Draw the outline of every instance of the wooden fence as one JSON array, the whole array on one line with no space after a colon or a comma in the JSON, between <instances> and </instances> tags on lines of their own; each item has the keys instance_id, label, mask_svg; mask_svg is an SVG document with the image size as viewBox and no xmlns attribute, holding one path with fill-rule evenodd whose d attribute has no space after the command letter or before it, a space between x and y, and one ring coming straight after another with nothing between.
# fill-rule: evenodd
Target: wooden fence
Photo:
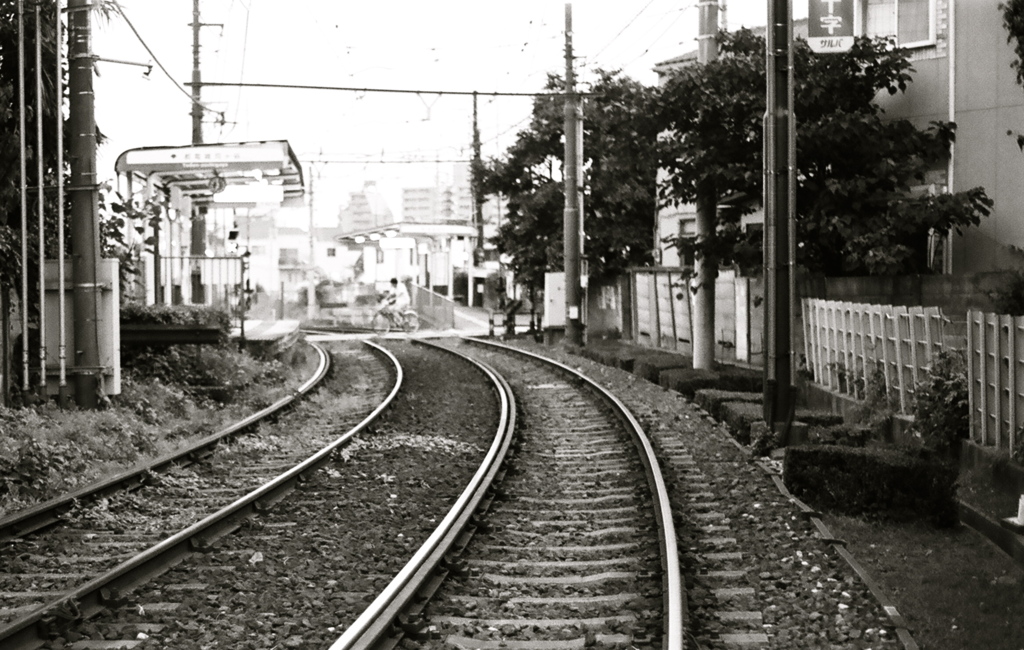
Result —
<instances>
[{"instance_id":1,"label":"wooden fence","mask_svg":"<svg viewBox=\"0 0 1024 650\"><path fill-rule=\"evenodd\" d=\"M687 269L662 267L631 270L632 300L632 338L637 344L692 354L692 294L689 290L689 273ZM760 297L763 293L759 279L739 277L731 270L722 270L716 280L715 299L715 358L722 362L738 362L760 365L762 361L761 333L763 316Z\"/></svg>"},{"instance_id":2,"label":"wooden fence","mask_svg":"<svg viewBox=\"0 0 1024 650\"><path fill-rule=\"evenodd\" d=\"M815 299L803 299L804 343L807 368L812 374L814 381L832 390L863 399L866 383L877 371L883 378L889 394L898 395L900 411L908 414L912 409L915 386L922 380L935 355L943 348L948 321L937 307L908 307L885 305L873 305Z\"/></svg>"},{"instance_id":3,"label":"wooden fence","mask_svg":"<svg viewBox=\"0 0 1024 650\"><path fill-rule=\"evenodd\" d=\"M1024 331L1024 317L992 314L971 310L968 312L967 347L969 354L968 370L971 438L975 443L1013 454L1018 442L1020 430L1024 422Z\"/></svg>"}]
</instances>

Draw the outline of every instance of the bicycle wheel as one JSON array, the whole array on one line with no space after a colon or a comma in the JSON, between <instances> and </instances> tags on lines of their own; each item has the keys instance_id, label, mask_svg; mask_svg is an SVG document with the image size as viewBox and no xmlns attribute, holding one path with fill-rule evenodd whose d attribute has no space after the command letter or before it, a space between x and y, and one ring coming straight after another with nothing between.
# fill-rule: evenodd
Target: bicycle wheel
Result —
<instances>
[{"instance_id":1,"label":"bicycle wheel","mask_svg":"<svg viewBox=\"0 0 1024 650\"><path fill-rule=\"evenodd\" d=\"M408 310L403 313L403 327L406 332L416 332L419 328L418 314L412 310Z\"/></svg>"},{"instance_id":2,"label":"bicycle wheel","mask_svg":"<svg viewBox=\"0 0 1024 650\"><path fill-rule=\"evenodd\" d=\"M390 330L391 322L387 315L381 312L377 312L373 317L371 324L373 331L379 334L387 334Z\"/></svg>"}]
</instances>

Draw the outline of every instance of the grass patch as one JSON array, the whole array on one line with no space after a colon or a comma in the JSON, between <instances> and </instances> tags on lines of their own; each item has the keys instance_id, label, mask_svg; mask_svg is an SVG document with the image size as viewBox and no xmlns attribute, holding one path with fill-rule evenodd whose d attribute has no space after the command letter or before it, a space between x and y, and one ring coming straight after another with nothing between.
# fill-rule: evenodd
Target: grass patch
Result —
<instances>
[{"instance_id":1,"label":"grass patch","mask_svg":"<svg viewBox=\"0 0 1024 650\"><path fill-rule=\"evenodd\" d=\"M189 366L202 371L202 378L218 382L217 399L204 386L199 390L184 377L167 372L169 364L162 362L122 369L122 391L103 410L60 409L51 402L34 408L0 409L0 517L175 451L283 398L307 379L315 367L316 355L302 351L305 346L289 353L283 361L261 361L227 346L207 351ZM218 368L206 372L212 364Z\"/></svg>"},{"instance_id":2,"label":"grass patch","mask_svg":"<svg viewBox=\"0 0 1024 650\"><path fill-rule=\"evenodd\" d=\"M1024 571L984 537L967 527L939 529L924 523L899 523L869 522L853 517L825 515L825 521L835 535L847 541L849 550L894 601L905 618L917 643L928 650L962 650L966 648L984 648L988 650L1017 650L1024 645Z\"/></svg>"}]
</instances>

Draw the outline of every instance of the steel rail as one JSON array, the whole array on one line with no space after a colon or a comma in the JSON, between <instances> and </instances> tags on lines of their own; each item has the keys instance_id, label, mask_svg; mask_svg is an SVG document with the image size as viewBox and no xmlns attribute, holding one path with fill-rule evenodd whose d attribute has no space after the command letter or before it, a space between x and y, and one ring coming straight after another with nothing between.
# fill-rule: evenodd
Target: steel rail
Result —
<instances>
[{"instance_id":1,"label":"steel rail","mask_svg":"<svg viewBox=\"0 0 1024 650\"><path fill-rule=\"evenodd\" d=\"M45 604L23 617L0 629L0 646L6 650L17 650L34 648L64 627L78 620L87 618L120 601L121 595L159 575L191 554L210 550L215 541L239 528L246 518L256 512L264 511L283 498L295 485L329 460L332 453L370 425L390 406L400 390L404 377L400 363L389 351L367 340L365 344L385 355L394 366L396 374L394 386L388 395L369 415L347 432L302 462L260 487L213 514L168 538L105 573Z\"/></svg>"},{"instance_id":2,"label":"steel rail","mask_svg":"<svg viewBox=\"0 0 1024 650\"><path fill-rule=\"evenodd\" d=\"M330 367L330 357L322 347L311 343L319 358L318 365L312 376L295 390L267 407L220 431L199 440L181 449L140 464L121 473L85 486L79 489L9 515L0 519L0 542L20 537L60 521L61 517L78 503L146 483L151 474L183 460L195 460L211 453L214 446L224 440L239 433L290 406L296 400L311 391L326 377Z\"/></svg>"},{"instance_id":3,"label":"steel rail","mask_svg":"<svg viewBox=\"0 0 1024 650\"><path fill-rule=\"evenodd\" d=\"M444 572L443 560L455 544L472 531L474 514L482 504L507 455L515 431L516 413L515 399L508 383L488 365L451 350L417 339L414 343L452 354L475 365L490 379L499 399L500 410L498 426L494 440L479 468L461 495L435 530L391 582L330 647L330 650L344 650L393 647L401 638L395 633L400 631L399 616L407 611L414 602L423 604L440 584L439 571Z\"/></svg>"},{"instance_id":4,"label":"steel rail","mask_svg":"<svg viewBox=\"0 0 1024 650\"><path fill-rule=\"evenodd\" d=\"M667 489L654 448L639 422L631 412L618 398L592 379L570 367L552 359L524 350L472 337L461 337L463 341L521 355L555 367L590 387L609 405L633 436L645 468L655 505L655 513L661 533L659 544L662 555L665 624L663 646L664 650L681 650L686 647L685 628L687 613L687 603L685 585L681 577L675 529Z\"/></svg>"}]
</instances>

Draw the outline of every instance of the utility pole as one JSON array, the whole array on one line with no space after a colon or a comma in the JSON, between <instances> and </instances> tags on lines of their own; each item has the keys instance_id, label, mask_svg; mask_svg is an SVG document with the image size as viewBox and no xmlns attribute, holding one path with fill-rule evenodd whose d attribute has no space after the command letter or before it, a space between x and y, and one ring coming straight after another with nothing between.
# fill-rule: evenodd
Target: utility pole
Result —
<instances>
[{"instance_id":1,"label":"utility pole","mask_svg":"<svg viewBox=\"0 0 1024 650\"><path fill-rule=\"evenodd\" d=\"M717 273L717 261L703 255L694 260L694 274L691 281L695 289L692 314L693 340L693 368L712 370L715 360L715 284ZM701 0L698 5L699 11L698 64L705 65L717 60L718 0ZM700 241L714 234L716 226L718 193L713 179L705 178L696 187L696 235Z\"/></svg>"},{"instance_id":2,"label":"utility pole","mask_svg":"<svg viewBox=\"0 0 1024 650\"><path fill-rule=\"evenodd\" d=\"M482 252L484 244L484 228L482 210L483 202L482 189L479 182L479 173L482 168L480 132L478 125L478 99L477 92L473 92L473 160L471 164L471 184L473 199L473 221L477 231L477 248Z\"/></svg>"},{"instance_id":3,"label":"utility pole","mask_svg":"<svg viewBox=\"0 0 1024 650\"><path fill-rule=\"evenodd\" d=\"M69 40L69 152L71 175L71 230L75 347L73 364L75 368L75 399L80 408L95 409L98 402L100 364L98 339L97 306L100 300L96 272L99 254L98 228L98 191L96 169L97 132L94 113L93 64L91 48L91 4L89 0L68 0Z\"/></svg>"},{"instance_id":4,"label":"utility pole","mask_svg":"<svg viewBox=\"0 0 1024 650\"><path fill-rule=\"evenodd\" d=\"M765 194L764 258L765 302L764 314L765 350L763 406L766 423L777 430L789 422L794 408L793 361L791 330L794 314L793 308L795 259L794 255L795 169L795 121L792 109L793 101L792 9L790 0L769 0L766 48L767 108L764 124L765 134L764 190Z\"/></svg>"},{"instance_id":5,"label":"utility pole","mask_svg":"<svg viewBox=\"0 0 1024 650\"><path fill-rule=\"evenodd\" d=\"M200 17L200 0L193 0L193 17L191 25L193 38L193 61L191 90L192 100L191 114L192 122L192 145L203 144L201 92L202 85L200 63L200 32L202 25ZM190 255L194 258L206 256L206 226L207 206L193 204L191 220ZM202 279L201 262L193 260L191 272L191 300L193 304L205 304L205 290Z\"/></svg>"},{"instance_id":6,"label":"utility pole","mask_svg":"<svg viewBox=\"0 0 1024 650\"><path fill-rule=\"evenodd\" d=\"M564 247L565 306L566 310L565 340L568 344L579 346L583 344L581 269L582 245L582 225L579 180L582 138L579 98L576 93L573 63L572 30L572 3L565 3L565 63L566 67L564 116L565 124L563 176L564 180L564 198L565 202L563 231Z\"/></svg>"},{"instance_id":7,"label":"utility pole","mask_svg":"<svg viewBox=\"0 0 1024 650\"><path fill-rule=\"evenodd\" d=\"M308 291L307 300L307 319L312 320L317 317L317 306L315 268L315 230L314 207L314 177L312 173L309 176L309 250L310 254L309 269L307 272Z\"/></svg>"}]
</instances>

